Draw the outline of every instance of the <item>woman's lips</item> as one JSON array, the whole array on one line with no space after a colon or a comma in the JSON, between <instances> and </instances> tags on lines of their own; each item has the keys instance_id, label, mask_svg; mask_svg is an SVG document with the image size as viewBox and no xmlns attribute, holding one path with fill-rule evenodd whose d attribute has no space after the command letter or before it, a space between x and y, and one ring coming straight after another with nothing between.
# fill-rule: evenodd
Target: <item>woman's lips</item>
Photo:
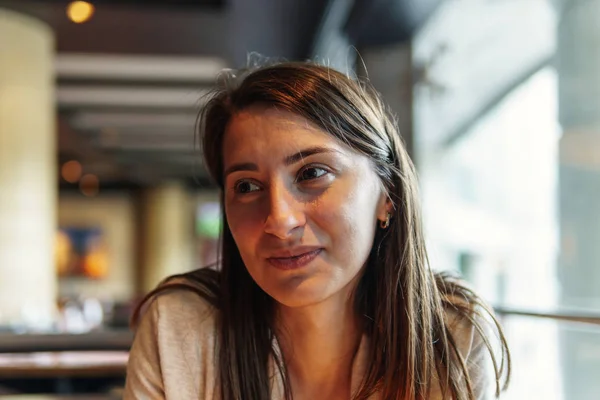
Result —
<instances>
[{"instance_id":1,"label":"woman's lips","mask_svg":"<svg viewBox=\"0 0 600 400\"><path fill-rule=\"evenodd\" d=\"M322 248L318 248L313 250L292 256L280 257L271 257L267 258L268 262L275 267L284 270L291 270L300 268L305 266L315 259L319 255L323 249Z\"/></svg>"}]
</instances>

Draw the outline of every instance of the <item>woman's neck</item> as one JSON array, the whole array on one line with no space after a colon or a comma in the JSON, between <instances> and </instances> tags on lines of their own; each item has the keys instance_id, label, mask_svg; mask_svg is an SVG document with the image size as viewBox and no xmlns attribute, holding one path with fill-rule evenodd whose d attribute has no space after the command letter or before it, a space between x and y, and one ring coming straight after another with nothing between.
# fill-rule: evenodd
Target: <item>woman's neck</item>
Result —
<instances>
[{"instance_id":1,"label":"woman's neck","mask_svg":"<svg viewBox=\"0 0 600 400\"><path fill-rule=\"evenodd\" d=\"M291 308L280 306L277 313L277 322L280 334L278 338L286 365L294 398L350 398L352 366L362 338L362 330L357 320L352 303L347 298L331 298L318 304L300 308Z\"/></svg>"}]
</instances>

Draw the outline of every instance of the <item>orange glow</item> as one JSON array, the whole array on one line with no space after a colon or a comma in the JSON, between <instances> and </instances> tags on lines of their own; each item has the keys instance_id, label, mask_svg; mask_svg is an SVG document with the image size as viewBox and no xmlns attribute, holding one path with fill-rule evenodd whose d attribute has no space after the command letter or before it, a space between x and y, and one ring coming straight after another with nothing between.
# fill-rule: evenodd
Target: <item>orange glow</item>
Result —
<instances>
[{"instance_id":1,"label":"orange glow","mask_svg":"<svg viewBox=\"0 0 600 400\"><path fill-rule=\"evenodd\" d=\"M69 267L70 255L72 251L72 244L68 236L63 232L58 232L56 237L55 248L55 258L58 276L64 275L67 271Z\"/></svg>"},{"instance_id":2,"label":"orange glow","mask_svg":"<svg viewBox=\"0 0 600 400\"><path fill-rule=\"evenodd\" d=\"M86 174L81 178L80 183L80 190L85 196L92 197L97 195L99 191L99 181L96 175L90 174Z\"/></svg>"},{"instance_id":3,"label":"orange glow","mask_svg":"<svg viewBox=\"0 0 600 400\"><path fill-rule=\"evenodd\" d=\"M76 183L80 179L82 172L82 167L80 163L76 161L70 161L63 164L61 169L61 173L64 180L71 183Z\"/></svg>"},{"instance_id":4,"label":"orange glow","mask_svg":"<svg viewBox=\"0 0 600 400\"><path fill-rule=\"evenodd\" d=\"M78 23L83 23L87 21L91 18L95 11L94 7L91 3L84 1L72 1L67 7L67 15L73 22Z\"/></svg>"},{"instance_id":5,"label":"orange glow","mask_svg":"<svg viewBox=\"0 0 600 400\"><path fill-rule=\"evenodd\" d=\"M108 272L108 262L106 253L101 249L97 249L85 257L83 262L84 266L85 273L92 278L101 278L106 276Z\"/></svg>"}]
</instances>

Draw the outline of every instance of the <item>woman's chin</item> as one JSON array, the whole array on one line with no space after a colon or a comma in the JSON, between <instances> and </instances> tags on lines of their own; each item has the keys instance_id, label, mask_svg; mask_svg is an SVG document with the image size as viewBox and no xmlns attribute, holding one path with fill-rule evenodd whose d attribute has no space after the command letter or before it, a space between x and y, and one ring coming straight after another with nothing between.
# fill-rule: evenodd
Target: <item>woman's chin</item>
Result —
<instances>
[{"instance_id":1,"label":"woman's chin","mask_svg":"<svg viewBox=\"0 0 600 400\"><path fill-rule=\"evenodd\" d=\"M329 285L320 285L315 282L310 285L301 285L293 289L278 288L277 290L274 290L269 293L276 302L285 307L296 308L306 307L321 303L335 296L336 292L339 292L333 288L327 286Z\"/></svg>"},{"instance_id":2,"label":"woman's chin","mask_svg":"<svg viewBox=\"0 0 600 400\"><path fill-rule=\"evenodd\" d=\"M297 286L293 288L286 287L282 287L269 291L269 293L276 302L285 307L294 308L304 307L316 304L325 300L330 294L325 288L319 287L321 285L309 284L306 282L305 284Z\"/></svg>"}]
</instances>

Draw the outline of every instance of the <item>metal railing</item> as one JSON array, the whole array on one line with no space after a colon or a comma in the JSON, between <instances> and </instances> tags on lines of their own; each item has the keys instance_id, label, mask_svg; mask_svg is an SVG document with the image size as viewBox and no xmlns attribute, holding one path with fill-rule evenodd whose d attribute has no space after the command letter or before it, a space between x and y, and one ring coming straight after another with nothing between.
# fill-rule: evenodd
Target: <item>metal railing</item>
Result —
<instances>
[{"instance_id":1,"label":"metal railing","mask_svg":"<svg viewBox=\"0 0 600 400\"><path fill-rule=\"evenodd\" d=\"M582 323L596 325L600 326L600 312L586 311L546 311L529 309L506 307L499 306L494 308L496 312L500 317L507 316L518 316L538 318L551 319L559 321Z\"/></svg>"}]
</instances>

